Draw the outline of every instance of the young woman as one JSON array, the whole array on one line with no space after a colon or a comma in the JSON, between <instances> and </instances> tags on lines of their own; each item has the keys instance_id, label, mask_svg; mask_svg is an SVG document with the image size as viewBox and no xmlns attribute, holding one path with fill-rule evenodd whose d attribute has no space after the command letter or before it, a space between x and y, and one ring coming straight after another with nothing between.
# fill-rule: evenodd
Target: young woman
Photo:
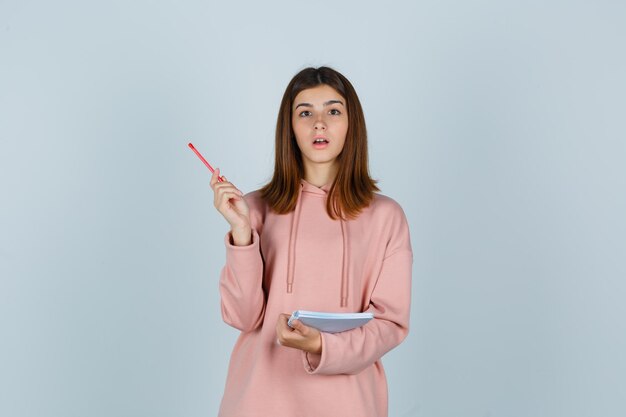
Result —
<instances>
[{"instance_id":1,"label":"young woman","mask_svg":"<svg viewBox=\"0 0 626 417\"><path fill-rule=\"evenodd\" d=\"M379 191L368 172L366 128L362 108L353 86L343 75L328 67L305 68L291 80L283 96L277 120L274 175L270 182L261 189L245 195L229 181L218 182L219 169L211 177L215 206L232 227L225 237L226 263L220 275L221 312L224 322L241 331L232 353L219 415L223 417L348 417L387 416L387 385L381 357L404 340L408 333L411 287L412 254L408 225L403 210L395 201L374 191ZM372 312L375 318L364 326L340 333L323 333L296 320L292 329L286 322L296 309L331 312Z\"/></svg>"}]
</instances>

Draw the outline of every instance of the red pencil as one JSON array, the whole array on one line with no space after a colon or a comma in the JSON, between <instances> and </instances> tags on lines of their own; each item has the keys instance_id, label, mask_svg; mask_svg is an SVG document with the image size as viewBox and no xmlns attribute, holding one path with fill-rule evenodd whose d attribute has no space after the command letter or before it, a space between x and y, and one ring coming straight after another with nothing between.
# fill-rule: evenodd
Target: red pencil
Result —
<instances>
[{"instance_id":1,"label":"red pencil","mask_svg":"<svg viewBox=\"0 0 626 417\"><path fill-rule=\"evenodd\" d=\"M214 171L213 167L209 164L206 160L195 148L192 144L193 143L189 143L188 145L196 154L208 168L212 174ZM224 180L222 176L218 176L218 180L219 182L223 182Z\"/></svg>"}]
</instances>

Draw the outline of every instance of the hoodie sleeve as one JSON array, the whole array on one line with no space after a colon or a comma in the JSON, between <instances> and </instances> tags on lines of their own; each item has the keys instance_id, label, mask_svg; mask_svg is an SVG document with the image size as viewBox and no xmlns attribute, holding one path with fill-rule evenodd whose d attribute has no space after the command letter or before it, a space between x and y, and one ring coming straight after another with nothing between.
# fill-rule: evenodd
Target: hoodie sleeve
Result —
<instances>
[{"instance_id":1,"label":"hoodie sleeve","mask_svg":"<svg viewBox=\"0 0 626 417\"><path fill-rule=\"evenodd\" d=\"M235 328L244 332L251 331L260 326L263 321L265 309L265 297L262 284L264 264L260 248L259 221L254 209L254 201L248 201L251 205L252 235L252 243L247 246L236 246L232 243L230 231L226 235L224 241L226 249L226 263L221 271L219 285L221 300L221 311L224 322Z\"/></svg>"},{"instance_id":2,"label":"hoodie sleeve","mask_svg":"<svg viewBox=\"0 0 626 417\"><path fill-rule=\"evenodd\" d=\"M339 374L357 374L380 359L383 355L401 343L408 336L409 326L412 266L413 259L408 226L404 213L400 210L399 216L395 216L392 225L392 232L371 298L369 308L365 311L373 313L374 318L365 325L349 331L338 333L330 333L322 332L322 354L314 354L302 351L302 357L305 369L310 374L330 375Z\"/></svg>"},{"instance_id":3,"label":"hoodie sleeve","mask_svg":"<svg viewBox=\"0 0 626 417\"><path fill-rule=\"evenodd\" d=\"M221 298L221 309L223 320L231 326L245 332L253 330L261 324L264 316L265 305L262 287L263 265L259 247L259 234L253 229L252 243L247 246L236 246L231 243L230 232L225 236L226 254L226 263L221 272L219 286Z\"/></svg>"}]
</instances>

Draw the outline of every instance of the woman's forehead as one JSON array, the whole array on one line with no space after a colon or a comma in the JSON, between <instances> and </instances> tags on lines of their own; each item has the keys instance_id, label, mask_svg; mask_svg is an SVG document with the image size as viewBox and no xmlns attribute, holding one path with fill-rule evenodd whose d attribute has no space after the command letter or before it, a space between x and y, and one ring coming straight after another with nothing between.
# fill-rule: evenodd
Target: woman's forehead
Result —
<instances>
[{"instance_id":1,"label":"woman's forehead","mask_svg":"<svg viewBox=\"0 0 626 417\"><path fill-rule=\"evenodd\" d=\"M294 108L300 104L304 103L311 104L322 104L329 101L339 101L345 105L345 98L330 86L323 84L300 91L294 100L293 106Z\"/></svg>"}]
</instances>

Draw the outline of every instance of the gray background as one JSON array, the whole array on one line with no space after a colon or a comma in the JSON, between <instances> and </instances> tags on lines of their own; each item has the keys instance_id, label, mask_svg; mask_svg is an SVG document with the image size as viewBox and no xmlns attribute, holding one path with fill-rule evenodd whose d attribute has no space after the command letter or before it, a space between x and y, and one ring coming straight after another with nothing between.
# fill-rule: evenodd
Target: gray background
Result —
<instances>
[{"instance_id":1,"label":"gray background","mask_svg":"<svg viewBox=\"0 0 626 417\"><path fill-rule=\"evenodd\" d=\"M411 333L404 343L383 358L390 384L390 415L439 417L622 416L626 413L626 306L626 127L626 24L624 1L410 1L402 2L324 1L308 2L106 1L0 1L0 416L207 416L217 414L230 352L238 332L221 321L217 282L224 259L223 237L228 225L213 208L208 172L186 145L190 141L244 191L254 190L270 178L273 156L273 135L280 98L291 76L306 66L330 65L349 77L363 102L370 137L371 170L385 194L399 201L409 218L415 259Z\"/></svg>"}]
</instances>

